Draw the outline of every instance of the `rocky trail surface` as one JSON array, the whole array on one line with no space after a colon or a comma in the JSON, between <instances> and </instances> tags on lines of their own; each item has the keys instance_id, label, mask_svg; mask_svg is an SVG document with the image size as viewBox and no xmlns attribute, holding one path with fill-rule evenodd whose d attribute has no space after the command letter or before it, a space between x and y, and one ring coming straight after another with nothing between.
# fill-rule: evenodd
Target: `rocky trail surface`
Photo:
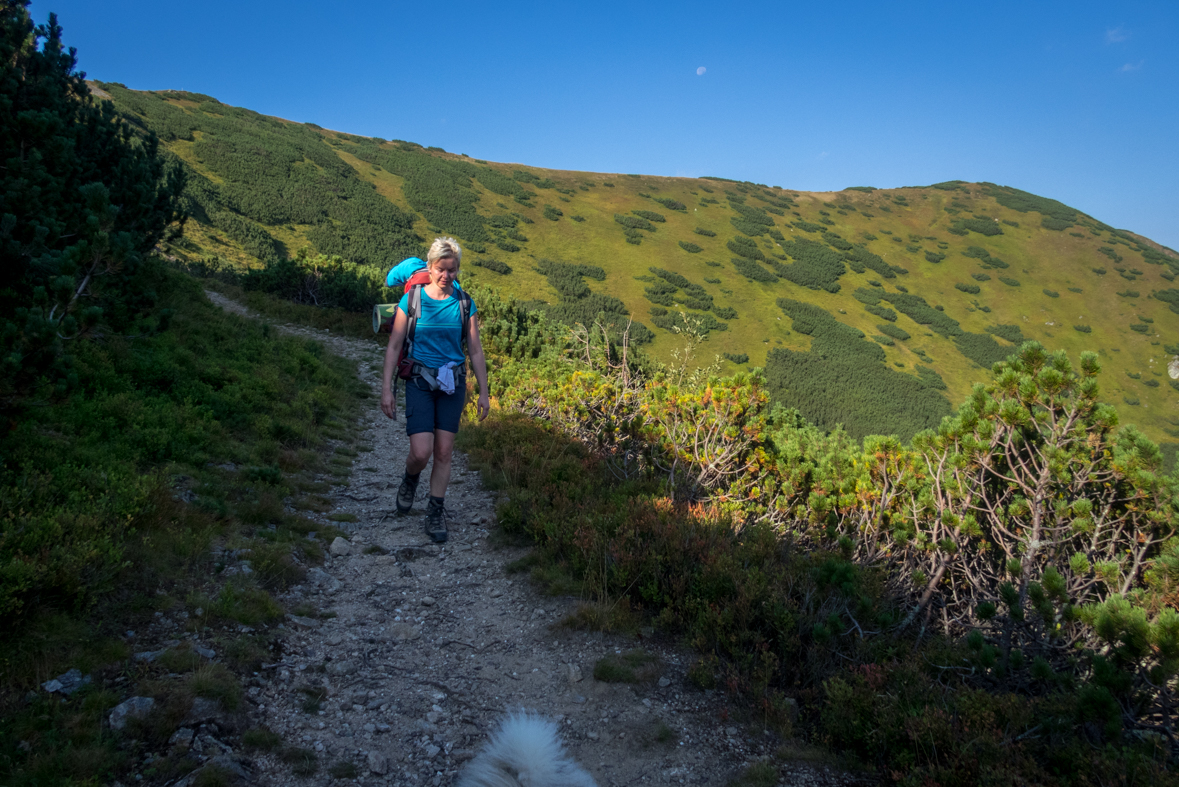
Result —
<instances>
[{"instance_id":1,"label":"rocky trail surface","mask_svg":"<svg viewBox=\"0 0 1179 787\"><path fill-rule=\"evenodd\" d=\"M730 719L723 694L700 691L685 680L692 654L667 641L573 630L558 623L576 608L578 599L543 597L520 575L508 575L503 568L528 550L491 546L488 537L495 526L494 500L457 450L447 500L451 539L444 545L433 544L422 531L428 468L413 513L401 518L390 512L408 443L403 422L388 420L375 405L360 417L361 442L374 447L371 462L357 461L348 480L331 488L335 512L355 515L357 522L340 524L350 539L336 539L324 564L280 600L288 606L320 610L319 618L289 616L282 660L248 681L248 726L263 726L281 735L285 745L316 753L316 772L299 776L299 763L275 754L247 754L250 782L260 785L300 785L350 781L361 784L450 785L507 710L528 709L556 721L569 752L603 785L668 784L725 785L752 762L771 756L783 741L755 726ZM382 352L374 343L343 338L321 330L290 325L274 327L285 333L311 339L357 364L358 374L379 395ZM636 684L600 682L592 676L598 659L638 648L659 658L647 682ZM802 761L782 766L783 782L804 785L857 784L852 776ZM254 318L242 305L210 291L208 297L225 309Z\"/></svg>"}]
</instances>

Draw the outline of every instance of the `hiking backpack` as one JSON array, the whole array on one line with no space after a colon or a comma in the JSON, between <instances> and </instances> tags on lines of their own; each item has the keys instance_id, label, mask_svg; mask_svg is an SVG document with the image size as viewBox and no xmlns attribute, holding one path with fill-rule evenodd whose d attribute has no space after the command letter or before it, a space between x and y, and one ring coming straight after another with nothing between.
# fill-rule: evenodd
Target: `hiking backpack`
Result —
<instances>
[{"instance_id":1,"label":"hiking backpack","mask_svg":"<svg viewBox=\"0 0 1179 787\"><path fill-rule=\"evenodd\" d=\"M413 359L412 352L413 339L416 331L416 323L421 311L422 290L425 284L413 282L424 271L414 274L407 283L405 291L409 294L407 315L408 319L406 334L398 361L397 370L397 377L406 380L412 379L420 365ZM454 291L459 300L461 319L461 346L465 356L467 344L471 301L470 296L456 287Z\"/></svg>"}]
</instances>

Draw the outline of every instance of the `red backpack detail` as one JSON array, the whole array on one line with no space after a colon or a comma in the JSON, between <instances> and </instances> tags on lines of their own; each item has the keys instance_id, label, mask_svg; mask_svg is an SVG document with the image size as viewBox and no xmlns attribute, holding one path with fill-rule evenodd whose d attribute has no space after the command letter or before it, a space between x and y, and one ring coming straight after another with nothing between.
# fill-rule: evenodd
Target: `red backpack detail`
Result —
<instances>
[{"instance_id":1,"label":"red backpack detail","mask_svg":"<svg viewBox=\"0 0 1179 787\"><path fill-rule=\"evenodd\" d=\"M424 268L417 271L406 281L403 292L408 294L412 287L419 284L425 285L430 283L429 272Z\"/></svg>"}]
</instances>

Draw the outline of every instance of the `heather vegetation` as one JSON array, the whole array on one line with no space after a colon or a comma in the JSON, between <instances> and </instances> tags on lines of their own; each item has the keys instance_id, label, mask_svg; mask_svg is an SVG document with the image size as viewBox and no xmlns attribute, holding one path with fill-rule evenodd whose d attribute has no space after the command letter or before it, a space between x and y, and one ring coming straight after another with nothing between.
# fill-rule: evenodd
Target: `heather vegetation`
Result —
<instances>
[{"instance_id":1,"label":"heather vegetation","mask_svg":"<svg viewBox=\"0 0 1179 787\"><path fill-rule=\"evenodd\" d=\"M0 10L3 94L0 206L4 237L5 432L0 440L0 613L6 644L0 660L0 781L6 784L97 784L132 779L144 738L164 746L198 693L231 710L244 694L238 676L272 658L283 610L274 597L319 561L334 529L306 521L283 505L283 498L303 499L319 490L312 477L329 471L320 454L334 441L347 442L354 409L362 396L352 368L315 342L282 339L267 327L213 309L192 277L168 268L154 250L158 243L179 240L183 179L152 136L92 99L54 20L35 28L22 2L8 2ZM196 670L192 651L172 649L155 664L134 662L126 634L162 614L202 608L193 625L217 630L227 650L223 664ZM105 724L108 712L130 692L152 697L170 712L154 716L150 726L118 734ZM227 542L252 553L252 573L217 576L212 549ZM38 684L75 666L93 679L68 698L41 691ZM165 758L152 784L185 763ZM315 318L326 326L340 316L325 308Z\"/></svg>"},{"instance_id":2,"label":"heather vegetation","mask_svg":"<svg viewBox=\"0 0 1179 787\"><path fill-rule=\"evenodd\" d=\"M1152 400L1179 395L1149 363L1149 334L1167 334L1179 291L1160 285L1179 265L1078 213L1014 190L954 182L926 190L844 192L829 201L733 181L691 181L725 202L701 202L669 178L665 191L628 177L594 190L564 176L474 162L408 143L364 139L274 121L191 94L141 94L109 86L119 105L176 147L150 155L150 137L101 110L140 158L152 218L126 231L128 250L142 236L134 282L112 270L96 326L50 348L70 360L4 439L3 613L22 638L4 667L13 726L0 727L4 774L63 774L96 757L118 776L117 741L90 716L19 701L47 652L38 638L70 621L103 621L85 641L97 664L127 662L112 635L139 615L188 604L193 575L208 576L208 546L215 538L240 538L258 553L256 576L213 588L200 602L236 627L248 620L267 648L275 591L316 561L319 547L282 501L313 496L307 479L326 440L348 440L343 418L359 399L350 374L314 343L281 341L267 329L210 310L199 287L224 289L267 313L357 332L373 302L390 300L382 274L439 230L457 234L465 245L464 282L475 293L501 411L461 438L490 485L504 490L498 513L504 529L535 539L544 574L578 583L582 597L698 647L691 674L783 731L823 743L906 784L1169 782L1179 654L1175 483L1158 447L1119 420L1111 400L1146 415ZM1042 221L1009 219L1031 211L1102 234L1067 272L1079 286L1057 299L1065 277L1049 280L1015 235L1046 236ZM1099 260L1143 282L1116 302L1135 311L1110 316L1086 299ZM726 238L732 264L709 259L680 240L695 228L700 238ZM42 237L66 242L79 213L62 211ZM536 203L546 190L592 220L563 222L561 208ZM36 307L31 265L9 296ZM1024 287L1000 287L979 269L1018 272ZM292 151L251 164L246 143ZM936 229L913 230L895 216L938 216ZM10 511L39 513L15 542ZM161 242L185 272L166 269L149 251ZM1111 372L1080 351L1100 339ZM167 177L167 160L187 166L188 186ZM86 747L86 757L50 759L57 746ZM284 176L306 189L313 175L321 193L283 192ZM370 197L384 203L378 222L359 217ZM1069 354L1045 350L1039 339L1077 343ZM176 206L189 211L188 237L177 237ZM648 308L652 329L630 320L636 308ZM900 264L933 259L907 279ZM478 246L504 248L510 267ZM26 738L37 724L63 732ZM50 286L41 314L55 314ZM585 247L560 246L572 232ZM792 723L787 698L803 708Z\"/></svg>"},{"instance_id":3,"label":"heather vegetation","mask_svg":"<svg viewBox=\"0 0 1179 787\"><path fill-rule=\"evenodd\" d=\"M860 444L842 432L818 432L795 412L769 409L767 386L756 376L696 379L679 366L642 374L590 331L575 336L574 363L549 360L549 372L516 374L505 402L552 425L547 430L508 416L470 434L464 442L493 477L507 477L511 501L499 509L505 527L535 536L543 555L598 590L604 604L624 599L665 628L694 640L705 655L695 671L761 703L765 713L785 719L784 692L801 692L818 710L807 722L866 763L905 770L907 777L976 784L986 772L1024 780L1086 781L1094 770L1165 774L1155 744L1128 731L1169 723L1170 682L1179 663L1179 620L1167 605L1175 511L1157 450L1132 429L1117 431L1114 411L1097 400L1096 360L1086 355L1078 367L1029 343L938 430L918 433L910 448L877 437ZM880 349L821 310L785 298L779 304L828 361L876 356ZM903 730L906 713L941 719L938 754ZM562 490L563 462L594 469L575 503ZM937 373L922 367L910 381L908 393L940 387ZM560 453L530 448L554 440L572 440ZM1006 737L1022 736L1018 753L1000 744ZM788 374L784 385L812 380L812 374ZM1055 731L1051 739L1036 735L1050 720Z\"/></svg>"}]
</instances>

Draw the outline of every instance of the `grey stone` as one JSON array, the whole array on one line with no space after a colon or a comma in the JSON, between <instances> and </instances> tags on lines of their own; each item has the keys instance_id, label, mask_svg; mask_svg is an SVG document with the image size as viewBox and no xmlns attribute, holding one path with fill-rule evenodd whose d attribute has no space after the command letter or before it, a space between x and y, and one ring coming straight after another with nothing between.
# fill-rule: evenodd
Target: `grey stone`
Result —
<instances>
[{"instance_id":1,"label":"grey stone","mask_svg":"<svg viewBox=\"0 0 1179 787\"><path fill-rule=\"evenodd\" d=\"M425 607L430 607L435 606L436 602L434 598L429 596L425 596L420 599L420 604Z\"/></svg>"},{"instance_id":2,"label":"grey stone","mask_svg":"<svg viewBox=\"0 0 1179 787\"><path fill-rule=\"evenodd\" d=\"M83 676L79 670L74 668L41 685L44 690L51 693L57 692L62 694L69 695L91 682L91 675Z\"/></svg>"},{"instance_id":3,"label":"grey stone","mask_svg":"<svg viewBox=\"0 0 1179 787\"><path fill-rule=\"evenodd\" d=\"M658 682L658 686L661 688L667 688L672 683L669 679L665 677L661 677Z\"/></svg>"},{"instance_id":4,"label":"grey stone","mask_svg":"<svg viewBox=\"0 0 1179 787\"><path fill-rule=\"evenodd\" d=\"M329 548L331 555L338 557L349 556L353 554L354 548L348 541L341 537L336 537Z\"/></svg>"},{"instance_id":5,"label":"grey stone","mask_svg":"<svg viewBox=\"0 0 1179 787\"><path fill-rule=\"evenodd\" d=\"M426 749L426 755L428 759L432 759L438 755L441 751L441 748L435 745L429 745Z\"/></svg>"},{"instance_id":6,"label":"grey stone","mask_svg":"<svg viewBox=\"0 0 1179 787\"><path fill-rule=\"evenodd\" d=\"M369 751L367 757L367 765L369 770L373 773L379 775L385 775L388 771L388 759L383 753L376 751Z\"/></svg>"},{"instance_id":7,"label":"grey stone","mask_svg":"<svg viewBox=\"0 0 1179 787\"><path fill-rule=\"evenodd\" d=\"M194 731L190 728L183 727L177 730L170 738L168 742L169 746L180 749L186 750L191 746L194 736Z\"/></svg>"},{"instance_id":8,"label":"grey stone","mask_svg":"<svg viewBox=\"0 0 1179 787\"><path fill-rule=\"evenodd\" d=\"M202 657L208 660L212 660L216 657L216 653L211 649L198 646L194 646L192 650Z\"/></svg>"},{"instance_id":9,"label":"grey stone","mask_svg":"<svg viewBox=\"0 0 1179 787\"><path fill-rule=\"evenodd\" d=\"M311 618L296 615L287 613L286 618L296 627L303 630L310 630L319 628L321 625L320 621L315 620Z\"/></svg>"},{"instance_id":10,"label":"grey stone","mask_svg":"<svg viewBox=\"0 0 1179 787\"><path fill-rule=\"evenodd\" d=\"M114 708L109 716L110 727L115 730L121 730L125 728L128 719L142 719L146 717L153 707L155 703L154 699L145 697L132 697Z\"/></svg>"},{"instance_id":11,"label":"grey stone","mask_svg":"<svg viewBox=\"0 0 1179 787\"><path fill-rule=\"evenodd\" d=\"M494 588L488 594L490 598L498 598L503 595L503 591L498 588Z\"/></svg>"},{"instance_id":12,"label":"grey stone","mask_svg":"<svg viewBox=\"0 0 1179 787\"><path fill-rule=\"evenodd\" d=\"M346 676L355 672L356 667L353 662L346 660L330 661L326 667L326 671L329 675L338 676Z\"/></svg>"},{"instance_id":13,"label":"grey stone","mask_svg":"<svg viewBox=\"0 0 1179 787\"><path fill-rule=\"evenodd\" d=\"M579 666L571 663L567 665L567 676L570 683L576 683L582 681L583 677Z\"/></svg>"},{"instance_id":14,"label":"grey stone","mask_svg":"<svg viewBox=\"0 0 1179 787\"><path fill-rule=\"evenodd\" d=\"M407 642L415 640L421 636L421 632L419 628L407 622L397 622L388 627L387 632L389 639L395 642Z\"/></svg>"},{"instance_id":15,"label":"grey stone","mask_svg":"<svg viewBox=\"0 0 1179 787\"><path fill-rule=\"evenodd\" d=\"M599 734L594 731L590 731L586 733L586 737L591 740L595 740L595 741L599 739Z\"/></svg>"}]
</instances>

